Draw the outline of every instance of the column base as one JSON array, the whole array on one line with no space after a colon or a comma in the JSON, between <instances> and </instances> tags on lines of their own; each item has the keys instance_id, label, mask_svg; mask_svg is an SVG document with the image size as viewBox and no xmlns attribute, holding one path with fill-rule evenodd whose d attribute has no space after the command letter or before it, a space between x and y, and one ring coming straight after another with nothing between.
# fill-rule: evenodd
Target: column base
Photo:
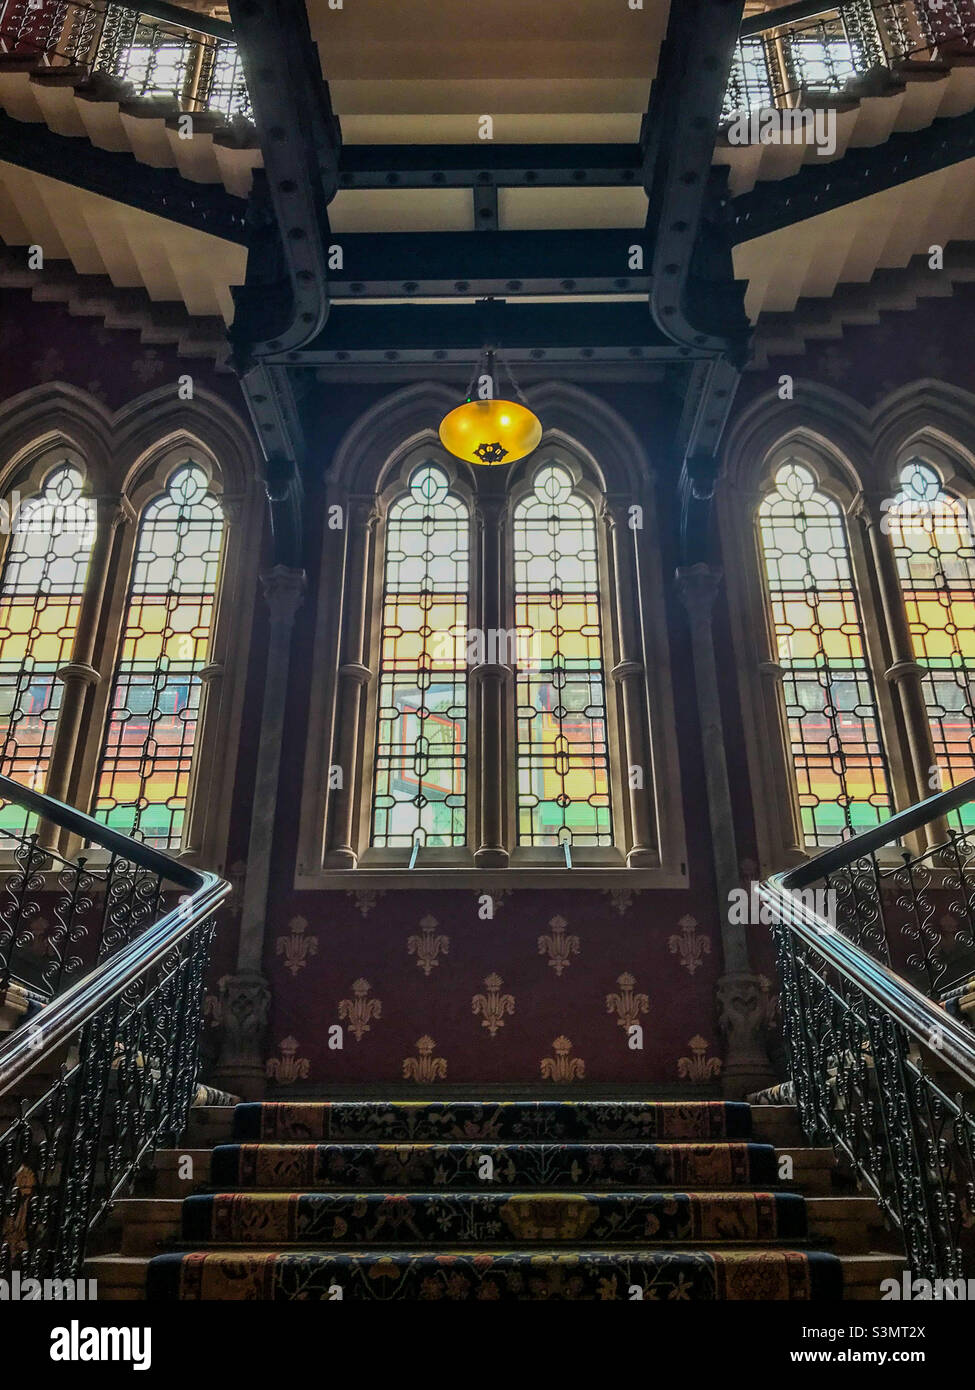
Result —
<instances>
[{"instance_id":1,"label":"column base","mask_svg":"<svg viewBox=\"0 0 975 1390\"><path fill-rule=\"evenodd\" d=\"M653 849L639 847L635 847L628 852L626 857L627 867L632 868L650 868L659 866L659 857Z\"/></svg>"},{"instance_id":2,"label":"column base","mask_svg":"<svg viewBox=\"0 0 975 1390\"><path fill-rule=\"evenodd\" d=\"M343 847L327 852L323 866L328 869L345 870L355 870L358 865L358 858L355 852L349 847Z\"/></svg>"},{"instance_id":3,"label":"column base","mask_svg":"<svg viewBox=\"0 0 975 1390\"><path fill-rule=\"evenodd\" d=\"M768 1055L767 1033L775 1008L769 981L765 977L743 972L722 976L717 982L716 993L720 1027L725 1038L725 1059L722 1071L723 1094L728 1099L744 1099L747 1094L774 1084L779 1079Z\"/></svg>"},{"instance_id":4,"label":"column base","mask_svg":"<svg viewBox=\"0 0 975 1390\"><path fill-rule=\"evenodd\" d=\"M509 864L509 855L505 849L498 847L482 847L475 852L474 861L477 868L507 868Z\"/></svg>"},{"instance_id":5,"label":"column base","mask_svg":"<svg viewBox=\"0 0 975 1390\"><path fill-rule=\"evenodd\" d=\"M264 1045L271 994L269 983L260 971L246 970L222 977L219 983L221 1041L219 1058L208 1079L247 1100L258 1100L264 1097L266 1084Z\"/></svg>"}]
</instances>

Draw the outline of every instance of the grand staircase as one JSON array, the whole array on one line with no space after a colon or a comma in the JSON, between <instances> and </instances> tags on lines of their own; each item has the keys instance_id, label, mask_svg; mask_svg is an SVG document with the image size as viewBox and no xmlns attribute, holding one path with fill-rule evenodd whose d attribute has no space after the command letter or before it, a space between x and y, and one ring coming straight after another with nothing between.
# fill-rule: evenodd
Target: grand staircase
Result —
<instances>
[{"instance_id":1,"label":"grand staircase","mask_svg":"<svg viewBox=\"0 0 975 1390\"><path fill-rule=\"evenodd\" d=\"M400 1101L271 1103L191 1110L186 1148L160 1151L143 1195L119 1201L110 1238L120 1248L91 1257L85 1269L102 1299L197 1300L692 1300L828 1300L877 1297L881 1279L899 1276L904 1265L872 1199L856 1195L835 1167L832 1150L805 1148L792 1107L710 1101Z\"/></svg>"}]
</instances>

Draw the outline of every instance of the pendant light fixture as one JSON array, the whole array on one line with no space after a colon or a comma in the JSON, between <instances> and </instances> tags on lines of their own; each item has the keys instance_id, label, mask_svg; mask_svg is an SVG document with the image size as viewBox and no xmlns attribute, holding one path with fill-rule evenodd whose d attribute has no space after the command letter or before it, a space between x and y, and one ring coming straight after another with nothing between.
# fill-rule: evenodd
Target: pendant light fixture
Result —
<instances>
[{"instance_id":1,"label":"pendant light fixture","mask_svg":"<svg viewBox=\"0 0 975 1390\"><path fill-rule=\"evenodd\" d=\"M538 445L542 436L542 424L528 406L508 366L504 363L513 391L519 400L498 398L495 362L499 355L493 348L485 348L481 354L464 403L449 412L440 423L439 436L442 444L453 455L475 465L490 466L512 463L530 454Z\"/></svg>"}]
</instances>

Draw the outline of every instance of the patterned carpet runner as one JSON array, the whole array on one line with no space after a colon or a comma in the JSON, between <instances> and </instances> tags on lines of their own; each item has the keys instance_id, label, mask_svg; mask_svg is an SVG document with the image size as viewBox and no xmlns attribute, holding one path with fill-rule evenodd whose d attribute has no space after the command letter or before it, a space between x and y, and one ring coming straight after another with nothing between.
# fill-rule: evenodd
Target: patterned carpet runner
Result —
<instances>
[{"instance_id":1,"label":"patterned carpet runner","mask_svg":"<svg viewBox=\"0 0 975 1390\"><path fill-rule=\"evenodd\" d=\"M234 1113L234 1141L214 1149L210 1191L182 1202L182 1249L150 1262L147 1290L150 1299L304 1300L337 1298L364 1300L836 1299L842 1295L842 1272L836 1256L808 1249L804 1197L778 1187L774 1149L751 1141L751 1111L745 1103L541 1102L394 1102L240 1105Z\"/></svg>"}]
</instances>

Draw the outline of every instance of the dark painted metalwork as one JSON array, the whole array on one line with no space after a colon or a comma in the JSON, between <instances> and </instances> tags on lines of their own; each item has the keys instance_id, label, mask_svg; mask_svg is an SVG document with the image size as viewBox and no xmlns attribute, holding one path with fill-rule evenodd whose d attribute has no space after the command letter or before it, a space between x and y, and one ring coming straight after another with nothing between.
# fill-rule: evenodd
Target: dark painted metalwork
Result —
<instances>
[{"instance_id":1,"label":"dark painted metalwork","mask_svg":"<svg viewBox=\"0 0 975 1390\"><path fill-rule=\"evenodd\" d=\"M715 138L744 7L738 0L690 0L672 7L643 130L643 182L649 198L647 229L652 246L650 308L655 325L682 352L707 355L711 362L696 373L691 401L686 405L682 429L682 564L705 558L709 532L708 513L716 470L717 449L748 352L749 326L744 311L744 285L734 282L724 176L712 169Z\"/></svg>"},{"instance_id":2,"label":"dark painted metalwork","mask_svg":"<svg viewBox=\"0 0 975 1390\"><path fill-rule=\"evenodd\" d=\"M975 156L975 112L936 120L928 127L917 131L893 133L884 144L872 147L849 149L840 159L826 163L806 163L797 174L785 179L758 184L752 191L732 200L733 240L737 245L918 178Z\"/></svg>"},{"instance_id":3,"label":"dark painted metalwork","mask_svg":"<svg viewBox=\"0 0 975 1390\"><path fill-rule=\"evenodd\" d=\"M181 111L217 113L227 118L250 117L249 97L240 70L232 26L166 3L144 6L111 3L101 6L80 0L52 0L38 7L29 0L6 0L0 15L0 52L37 61L45 66L71 66L77 79L102 74L125 84L131 97L172 97Z\"/></svg>"},{"instance_id":4,"label":"dark painted metalwork","mask_svg":"<svg viewBox=\"0 0 975 1390\"><path fill-rule=\"evenodd\" d=\"M204 975L216 909L229 892L229 885L105 827L87 815L0 776L0 798L61 835L90 846L76 856L41 847L37 834L19 836L15 870L6 878L0 914L0 994L8 1008L27 1005L33 1010L0 1046L0 1095L19 1101L17 1113L0 1135L0 1277L72 1279L81 1275L89 1236L159 1146L174 1143L182 1133L195 1090Z\"/></svg>"},{"instance_id":5,"label":"dark painted metalwork","mask_svg":"<svg viewBox=\"0 0 975 1390\"><path fill-rule=\"evenodd\" d=\"M959 53L975 54L975 14L966 0L867 0L843 0L834 4L793 4L746 19L732 65L723 116L767 106L787 107L827 98L857 100L867 82L870 95L896 92L902 83L904 66L912 63L914 73L924 72L917 64L930 64L933 77L944 74L939 62L950 61Z\"/></svg>"},{"instance_id":6,"label":"dark painted metalwork","mask_svg":"<svg viewBox=\"0 0 975 1390\"><path fill-rule=\"evenodd\" d=\"M639 186L643 155L638 144L551 144L485 145L346 145L341 154L339 188L512 187Z\"/></svg>"},{"instance_id":7,"label":"dark painted metalwork","mask_svg":"<svg viewBox=\"0 0 975 1390\"><path fill-rule=\"evenodd\" d=\"M268 494L272 504L276 563L301 568L301 466L305 447L287 374L267 369L266 362L272 355L297 353L320 334L328 316L328 205L337 190L341 137L302 0L230 0L231 17L240 47L260 134L265 169L255 177L251 203L249 254L245 286L235 292L236 311L231 336L235 362L267 463Z\"/></svg>"},{"instance_id":8,"label":"dark painted metalwork","mask_svg":"<svg viewBox=\"0 0 975 1390\"><path fill-rule=\"evenodd\" d=\"M649 287L649 272L629 269L635 257L645 262L650 257L643 228L524 231L495 231L489 239L476 232L350 233L333 235L332 246L341 252L342 267L331 270L330 287L332 299L425 296L441 298L552 294L646 294Z\"/></svg>"},{"instance_id":9,"label":"dark painted metalwork","mask_svg":"<svg viewBox=\"0 0 975 1390\"><path fill-rule=\"evenodd\" d=\"M175 169L150 167L140 162L134 154L104 150L83 139L56 134L39 122L22 122L0 111L0 159L153 214L236 243L246 240L245 223L247 203L218 185L201 184L186 179Z\"/></svg>"},{"instance_id":10,"label":"dark painted metalwork","mask_svg":"<svg viewBox=\"0 0 975 1390\"><path fill-rule=\"evenodd\" d=\"M470 366L471 356L486 342L503 342L505 357L512 361L692 361L707 356L703 348L676 348L650 321L644 302L523 304L495 299L467 305L335 305L323 334L292 358L285 354L267 359L275 367L311 365L334 362L458 361Z\"/></svg>"},{"instance_id":11,"label":"dark painted metalwork","mask_svg":"<svg viewBox=\"0 0 975 1390\"><path fill-rule=\"evenodd\" d=\"M975 801L975 778L931 798L761 886L759 895L772 920L778 951L786 1045L803 1129L812 1143L830 1143L840 1150L901 1232L914 1276L931 1280L970 1277L975 1271L975 1249L971 1237L975 1208L975 1035L937 1003L946 966L941 951L945 915L956 920L965 950L972 950L975 897L975 843L963 834L943 831L947 816Z\"/></svg>"}]
</instances>

